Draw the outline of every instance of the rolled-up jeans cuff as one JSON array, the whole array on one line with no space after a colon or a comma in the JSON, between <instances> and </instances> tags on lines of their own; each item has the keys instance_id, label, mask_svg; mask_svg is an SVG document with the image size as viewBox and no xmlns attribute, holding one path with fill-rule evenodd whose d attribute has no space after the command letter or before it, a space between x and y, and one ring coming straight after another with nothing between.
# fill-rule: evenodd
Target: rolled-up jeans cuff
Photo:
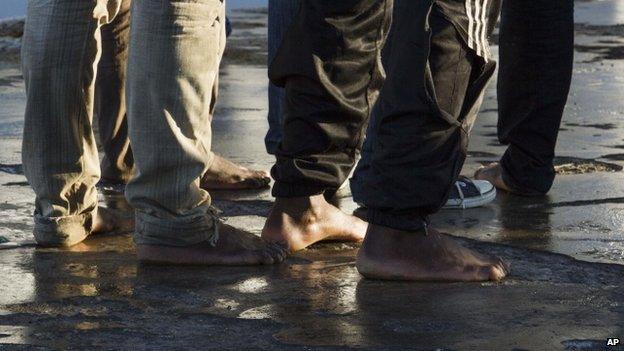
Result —
<instances>
[{"instance_id":1,"label":"rolled-up jeans cuff","mask_svg":"<svg viewBox=\"0 0 624 351\"><path fill-rule=\"evenodd\" d=\"M428 221L427 216L417 213L410 212L404 213L399 213L388 211L384 211L376 209L371 209L369 208L367 212L367 221L371 224L387 227L398 230L414 232L421 231L427 228Z\"/></svg>"},{"instance_id":2,"label":"rolled-up jeans cuff","mask_svg":"<svg viewBox=\"0 0 624 351\"><path fill-rule=\"evenodd\" d=\"M97 206L89 212L83 214L59 217L45 217L35 212L34 217L34 227L33 232L35 239L38 244L43 246L64 247L68 247L81 242L91 233L93 225L93 220L97 214Z\"/></svg>"},{"instance_id":3,"label":"rolled-up jeans cuff","mask_svg":"<svg viewBox=\"0 0 624 351\"><path fill-rule=\"evenodd\" d=\"M272 194L274 197L283 198L304 197L318 195L323 194L328 187L323 185L313 184L298 184L288 183L277 181L274 185L272 190Z\"/></svg>"},{"instance_id":4,"label":"rolled-up jeans cuff","mask_svg":"<svg viewBox=\"0 0 624 351\"><path fill-rule=\"evenodd\" d=\"M170 218L160 218L136 209L135 216L136 223L135 227L134 240L137 245L153 245L182 247L189 246L203 242L208 242L215 246L218 236L218 219L216 214L210 213L199 215Z\"/></svg>"}]
</instances>

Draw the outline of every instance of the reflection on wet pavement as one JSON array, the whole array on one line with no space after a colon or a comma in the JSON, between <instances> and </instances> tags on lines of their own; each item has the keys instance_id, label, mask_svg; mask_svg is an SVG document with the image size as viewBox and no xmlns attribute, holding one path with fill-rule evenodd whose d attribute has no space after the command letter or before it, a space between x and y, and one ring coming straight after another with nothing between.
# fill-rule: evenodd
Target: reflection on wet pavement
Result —
<instances>
[{"instance_id":1,"label":"reflection on wet pavement","mask_svg":"<svg viewBox=\"0 0 624 351\"><path fill-rule=\"evenodd\" d=\"M492 205L479 209L471 209L463 211L444 211L434 216L433 224L444 230L472 238L567 254L582 259L592 261L620 263L624 262L624 238L622 230L624 226L624 197L613 191L624 182L624 175L617 173L599 173L564 175L558 177L554 189L549 195L542 197L524 198L501 193Z\"/></svg>"},{"instance_id":2,"label":"reflection on wet pavement","mask_svg":"<svg viewBox=\"0 0 624 351\"><path fill-rule=\"evenodd\" d=\"M21 290L23 294L1 301L4 306L0 318L0 345L18 344L41 345L54 348L115 348L122 343L124 349L146 348L239 349L244 348L283 349L352 347L402 349L416 345L449 349L511 349L517 345L527 349L557 349L577 335L586 340L598 340L624 332L624 292L620 284L624 266L581 263L567 257L469 241L465 244L511 259L515 273L504 283L458 284L417 284L363 280L354 267L355 249L315 248L296 255L282 265L259 267L175 267L136 265L129 235L91 238L75 249L64 252L53 249L22 249L5 251L1 257L3 267L13 268L4 272L10 286L0 286L0 297ZM30 272L30 279L24 279L23 271Z\"/></svg>"}]
</instances>

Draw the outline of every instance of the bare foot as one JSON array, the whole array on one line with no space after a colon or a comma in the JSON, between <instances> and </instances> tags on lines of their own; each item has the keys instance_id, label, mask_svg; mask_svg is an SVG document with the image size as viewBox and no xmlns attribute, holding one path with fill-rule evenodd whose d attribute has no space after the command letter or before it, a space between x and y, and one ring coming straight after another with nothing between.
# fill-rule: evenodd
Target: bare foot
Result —
<instances>
[{"instance_id":1,"label":"bare foot","mask_svg":"<svg viewBox=\"0 0 624 351\"><path fill-rule=\"evenodd\" d=\"M498 163L491 163L488 165L482 167L475 172L474 178L480 180L486 180L493 184L497 188L509 192L513 192L504 182L502 176L502 166Z\"/></svg>"},{"instance_id":2,"label":"bare foot","mask_svg":"<svg viewBox=\"0 0 624 351\"><path fill-rule=\"evenodd\" d=\"M427 236L422 232L407 232L371 224L361 249L358 254L356 265L359 272L367 278L395 280L428 281L499 281L509 274L509 266L499 258L486 256L463 247L449 236L429 228Z\"/></svg>"},{"instance_id":3,"label":"bare foot","mask_svg":"<svg viewBox=\"0 0 624 351\"><path fill-rule=\"evenodd\" d=\"M134 217L132 216L126 217L122 216L119 212L105 207L99 207L96 216L93 221L93 225L91 233L94 234L116 232L122 233L134 231Z\"/></svg>"},{"instance_id":4,"label":"bare foot","mask_svg":"<svg viewBox=\"0 0 624 351\"><path fill-rule=\"evenodd\" d=\"M267 243L253 234L219 222L219 237L215 246L205 242L186 247L180 247L153 245L137 245L137 254L140 261L152 263L176 265L223 265L228 266L267 265L282 262L287 254L285 249L279 245Z\"/></svg>"},{"instance_id":5,"label":"bare foot","mask_svg":"<svg viewBox=\"0 0 624 351\"><path fill-rule=\"evenodd\" d=\"M319 241L328 240L358 242L363 241L368 224L360 219L346 214L336 207L328 203L322 194L310 197L288 198L278 198L268 218L262 233L262 238L269 242L281 242L286 244L291 251L297 251Z\"/></svg>"},{"instance_id":6,"label":"bare foot","mask_svg":"<svg viewBox=\"0 0 624 351\"><path fill-rule=\"evenodd\" d=\"M63 234L52 232L35 230L33 234L38 245L44 247L59 247L68 248L83 242L88 236L103 233L120 233L131 232L134 228L134 220L132 216L128 217L124 217L117 211L112 210L105 207L98 207L95 216L91 219L93 221L90 232L74 230Z\"/></svg>"},{"instance_id":7,"label":"bare foot","mask_svg":"<svg viewBox=\"0 0 624 351\"><path fill-rule=\"evenodd\" d=\"M208 190L230 190L253 189L258 189L267 187L271 180L269 173L265 171L253 170L244 167L234 163L220 156L216 155L213 164L203 176L200 183L202 188Z\"/></svg>"}]
</instances>

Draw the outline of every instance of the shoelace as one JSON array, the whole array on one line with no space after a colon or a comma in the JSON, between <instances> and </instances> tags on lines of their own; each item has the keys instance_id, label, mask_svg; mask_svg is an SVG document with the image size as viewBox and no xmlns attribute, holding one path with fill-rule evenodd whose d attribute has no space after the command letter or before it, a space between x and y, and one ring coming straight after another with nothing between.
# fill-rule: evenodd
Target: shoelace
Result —
<instances>
[{"instance_id":1,"label":"shoelace","mask_svg":"<svg viewBox=\"0 0 624 351\"><path fill-rule=\"evenodd\" d=\"M467 187L467 184L461 181L456 181L455 183L455 187L456 187L461 200L460 205L462 209L465 209L466 208L465 201L464 203L465 198L464 191L463 193L462 187Z\"/></svg>"}]
</instances>

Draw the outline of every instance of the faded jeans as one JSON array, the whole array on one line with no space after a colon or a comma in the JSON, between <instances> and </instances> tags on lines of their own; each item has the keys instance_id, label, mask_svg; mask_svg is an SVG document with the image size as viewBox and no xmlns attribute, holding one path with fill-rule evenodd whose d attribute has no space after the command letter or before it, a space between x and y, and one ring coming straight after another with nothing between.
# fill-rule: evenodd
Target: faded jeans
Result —
<instances>
[{"instance_id":1,"label":"faded jeans","mask_svg":"<svg viewBox=\"0 0 624 351\"><path fill-rule=\"evenodd\" d=\"M219 0L146 0L133 3L128 80L128 127L137 173L128 186L126 195L131 205L137 209L136 238L138 243L160 243L170 245L188 245L215 238L214 219L209 208L210 200L208 193L199 187L199 179L212 162L210 121L216 97L218 69L225 42L225 25L224 3ZM93 129L95 92L98 62L108 54L103 48L105 36L103 27L113 22L127 11L123 0L84 1L80 0L52 1L30 0L23 41L22 60L27 96L23 148L23 161L26 175L36 195L34 236L40 244L66 246L80 242L91 232L98 202L95 185L100 177L100 167ZM100 106L106 104L100 96Z\"/></svg>"}]
</instances>

